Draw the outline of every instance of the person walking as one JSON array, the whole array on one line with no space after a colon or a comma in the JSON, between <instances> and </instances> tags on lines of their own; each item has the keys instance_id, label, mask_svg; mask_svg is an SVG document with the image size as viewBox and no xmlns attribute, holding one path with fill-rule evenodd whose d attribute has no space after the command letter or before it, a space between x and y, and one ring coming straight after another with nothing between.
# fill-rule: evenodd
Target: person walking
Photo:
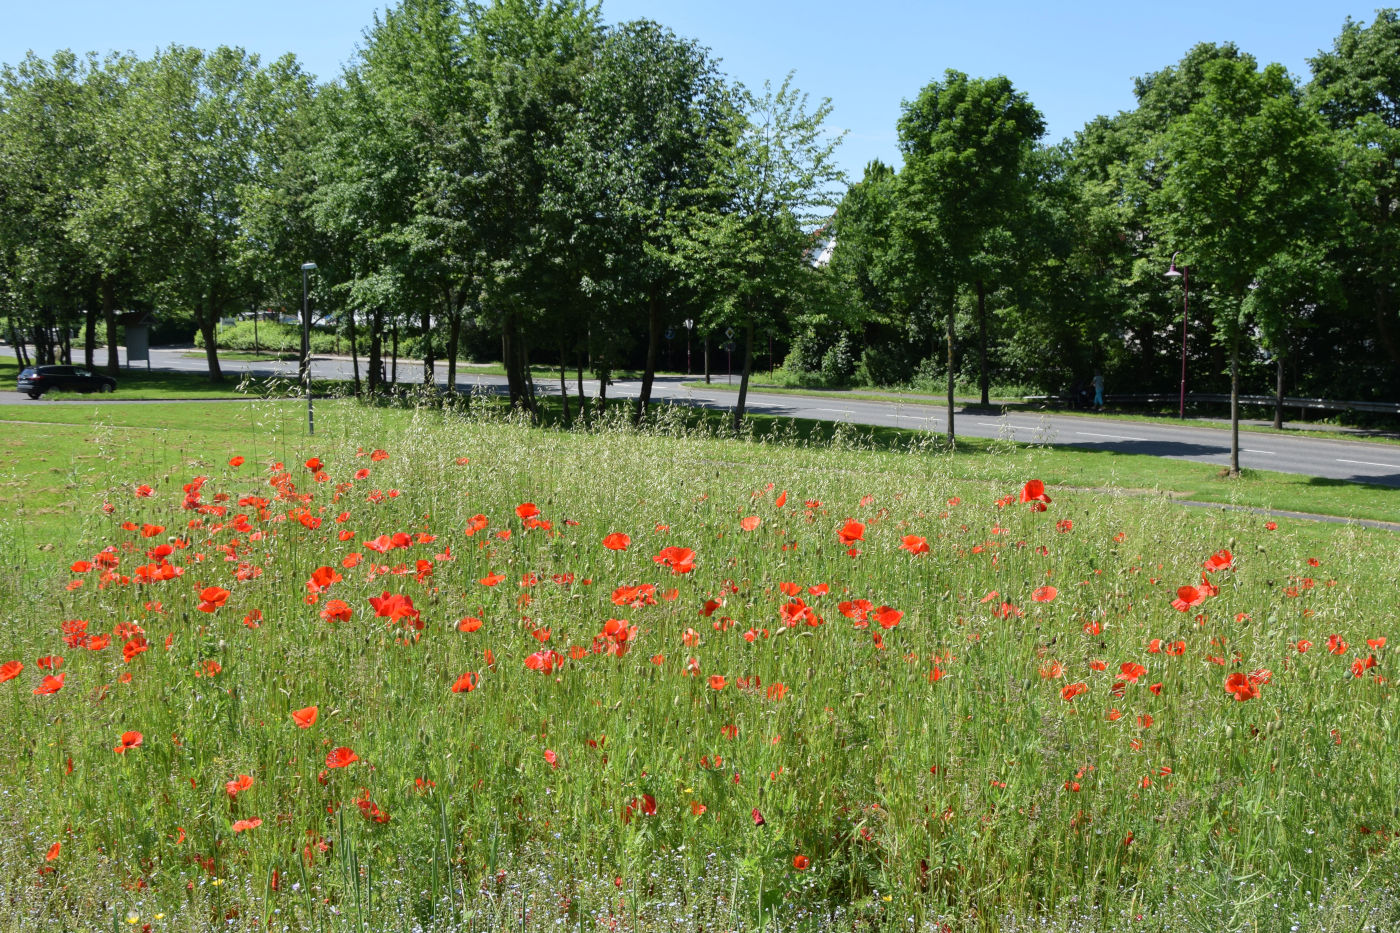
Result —
<instances>
[{"instance_id":1,"label":"person walking","mask_svg":"<svg viewBox=\"0 0 1400 933\"><path fill-rule=\"evenodd\" d=\"M1096 410L1102 411L1104 406L1104 399L1103 395L1105 383L1104 378L1100 372L1096 371L1093 377L1092 382L1094 393L1094 398L1093 403Z\"/></svg>"}]
</instances>

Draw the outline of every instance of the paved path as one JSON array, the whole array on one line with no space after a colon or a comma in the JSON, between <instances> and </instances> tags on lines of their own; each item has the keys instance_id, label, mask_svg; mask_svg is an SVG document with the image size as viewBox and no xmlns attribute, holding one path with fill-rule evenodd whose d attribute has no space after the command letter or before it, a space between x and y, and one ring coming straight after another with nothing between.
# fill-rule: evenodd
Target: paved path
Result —
<instances>
[{"instance_id":1,"label":"paved path","mask_svg":"<svg viewBox=\"0 0 1400 933\"><path fill-rule=\"evenodd\" d=\"M1129 421L1060 413L1001 413L968 407L955 413L955 429L958 436L1002 437L1020 442L1065 445L1087 450L1156 456L1228 466L1230 440L1228 426L1220 428L1187 426L1164 420ZM1241 466L1304 475L1327 481L1361 482L1400 488L1400 445L1246 431L1241 436ZM773 394L751 391L747 402L752 413L939 432L946 430L945 411L938 407L894 401L857 400L838 396ZM653 399L695 405L715 410L732 410L737 394L717 387L692 389L684 384L697 377L657 376ZM189 349L154 349L151 362L155 369L201 372L207 369L202 355L191 358ZM226 375L295 376L296 362L228 362L223 365ZM504 392L505 378L462 367L457 372L458 391ZM316 358L312 371L316 379L351 379L351 362L348 358ZM641 386L638 380L615 382L608 390L609 399L635 398ZM421 382L421 365L401 359L398 375L401 384ZM537 382L537 391L558 395L558 380ZM599 389L595 380L584 380L585 392L593 398ZM0 394L15 402L28 401L11 390ZM435 370L440 381L446 376L445 364ZM570 373L570 391L576 385Z\"/></svg>"}]
</instances>

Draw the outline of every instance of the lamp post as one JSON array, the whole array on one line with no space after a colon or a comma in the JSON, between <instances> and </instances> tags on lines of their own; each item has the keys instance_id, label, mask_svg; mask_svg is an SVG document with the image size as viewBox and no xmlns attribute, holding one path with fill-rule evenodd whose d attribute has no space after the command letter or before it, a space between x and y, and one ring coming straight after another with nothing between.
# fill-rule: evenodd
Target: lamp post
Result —
<instances>
[{"instance_id":1,"label":"lamp post","mask_svg":"<svg viewBox=\"0 0 1400 933\"><path fill-rule=\"evenodd\" d=\"M301 265L303 284L302 341L302 377L304 394L307 405L308 433L314 437L314 412L311 391L310 341L309 336L310 319L309 304L308 274L318 268L314 262L306 262Z\"/></svg>"},{"instance_id":2,"label":"lamp post","mask_svg":"<svg viewBox=\"0 0 1400 933\"><path fill-rule=\"evenodd\" d=\"M1184 264L1180 272L1175 268L1175 260L1180 251L1173 253L1170 269L1164 275L1169 278L1183 277L1184 294L1183 301L1182 358L1181 371L1179 405L1179 418L1184 419L1184 410L1186 375L1187 327L1189 303L1189 267Z\"/></svg>"},{"instance_id":3,"label":"lamp post","mask_svg":"<svg viewBox=\"0 0 1400 933\"><path fill-rule=\"evenodd\" d=\"M694 320L688 318L683 321L683 325L687 332L687 360L686 375L689 376L692 370L691 361L691 341L695 324Z\"/></svg>"}]
</instances>

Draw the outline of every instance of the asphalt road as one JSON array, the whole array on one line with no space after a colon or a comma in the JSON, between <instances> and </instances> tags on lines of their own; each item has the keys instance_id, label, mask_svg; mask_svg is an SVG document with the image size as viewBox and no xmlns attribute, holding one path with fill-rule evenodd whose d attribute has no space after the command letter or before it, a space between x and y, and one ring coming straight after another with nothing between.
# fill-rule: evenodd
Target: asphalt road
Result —
<instances>
[{"instance_id":1,"label":"asphalt road","mask_svg":"<svg viewBox=\"0 0 1400 933\"><path fill-rule=\"evenodd\" d=\"M1079 449L1170 458L1228 466L1230 441L1228 425L1220 428L1184 426L1165 420L1127 421L1058 413L1000 413L967 407L954 413L957 435L1072 446ZM1241 432L1241 466L1304 475L1326 480L1367 483L1400 488L1400 445L1267 433ZM871 401L819 395L809 396L749 392L748 409L760 414L942 432L947 429L943 407L895 401ZM720 387L726 377L717 377L715 388L690 388L683 384L697 377L659 376L653 388L653 399L731 411L737 395ZM189 350L153 349L151 362L154 369L201 372L207 368L202 355L192 357ZM224 362L226 375L296 375L296 362ZM459 391L504 392L505 377L482 374L459 366L457 381ZM351 379L351 363L348 359L316 358L312 370L316 379ZM640 388L639 381L614 382L607 393L610 399L635 398ZM421 366L401 359L398 374L400 383L421 382ZM11 389L0 392L0 400L29 403L28 399ZM558 381L538 381L537 392L558 394ZM597 395L597 382L585 379L585 390L590 397ZM445 364L435 369L439 380L446 378ZM570 373L570 391L576 385Z\"/></svg>"}]
</instances>

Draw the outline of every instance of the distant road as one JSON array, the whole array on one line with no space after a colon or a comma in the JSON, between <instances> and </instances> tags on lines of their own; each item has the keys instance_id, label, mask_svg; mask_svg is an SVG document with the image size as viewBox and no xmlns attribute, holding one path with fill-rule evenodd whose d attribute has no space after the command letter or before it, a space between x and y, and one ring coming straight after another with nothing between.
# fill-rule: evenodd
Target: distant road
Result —
<instances>
[{"instance_id":1,"label":"distant road","mask_svg":"<svg viewBox=\"0 0 1400 933\"><path fill-rule=\"evenodd\" d=\"M1127 421L1061 413L995 413L973 408L955 413L955 428L958 435L1070 446L1081 449L1172 458L1228 466L1230 441L1228 428L1182 426L1168 420ZM1400 445L1266 433L1241 432L1241 465L1245 467L1400 488ZM946 429L944 408L898 401L855 400L836 395L792 395L749 392L748 410L767 415L941 432ZM736 402L736 393L719 388L692 389L683 384L697 377L657 376L652 398L728 412ZM152 367L159 370L205 372L204 356L192 358L188 349L152 349ZM234 379L248 372L259 377L297 374L296 362L223 362L225 373ZM504 392L505 377L477 373L460 365L456 379L459 391ZM316 358L312 371L316 379L351 379L350 359ZM640 388L639 380L614 382L607 391L610 399L635 398ZM421 382L421 365L400 359L398 377L400 384ZM537 392L558 395L558 380L536 382ZM27 399L5 386L2 400L28 403ZM597 381L585 379L585 392L593 398L598 390ZM447 367L439 362L435 373L441 381ZM0 353L13 355L7 346ZM573 373L568 386L574 391Z\"/></svg>"}]
</instances>

